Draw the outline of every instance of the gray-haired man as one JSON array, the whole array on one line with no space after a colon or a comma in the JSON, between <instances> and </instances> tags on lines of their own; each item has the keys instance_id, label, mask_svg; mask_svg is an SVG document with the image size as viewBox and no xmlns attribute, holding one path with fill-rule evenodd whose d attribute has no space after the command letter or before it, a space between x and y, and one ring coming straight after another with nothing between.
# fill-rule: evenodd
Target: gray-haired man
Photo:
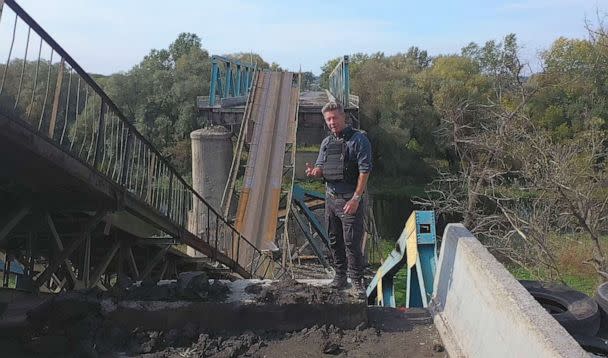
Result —
<instances>
[{"instance_id":1,"label":"gray-haired man","mask_svg":"<svg viewBox=\"0 0 608 358\"><path fill-rule=\"evenodd\" d=\"M310 177L324 177L326 185L325 220L334 257L336 275L332 282L332 286L341 289L347 287L347 272L359 296L363 298L365 294L363 283L363 256L361 246L364 228L364 204L361 200L372 168L372 155L370 142L364 133L346 124L346 116L343 108L339 103L331 102L325 105L322 110L326 124L332 133L322 141L319 155L314 167L310 163L306 163L306 174Z\"/></svg>"}]
</instances>

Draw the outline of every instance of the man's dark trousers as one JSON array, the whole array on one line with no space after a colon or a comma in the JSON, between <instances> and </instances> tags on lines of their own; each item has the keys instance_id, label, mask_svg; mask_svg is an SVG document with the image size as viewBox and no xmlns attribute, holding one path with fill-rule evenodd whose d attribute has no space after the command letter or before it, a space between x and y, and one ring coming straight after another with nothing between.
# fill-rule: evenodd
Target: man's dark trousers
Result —
<instances>
[{"instance_id":1,"label":"man's dark trousers","mask_svg":"<svg viewBox=\"0 0 608 358\"><path fill-rule=\"evenodd\" d=\"M357 210L354 215L345 214L343 208L348 200L352 199L353 193L347 194L339 194L333 195L326 192L325 211L325 222L328 230L330 246L333 252L336 275L346 276L348 267L348 276L353 280L361 280L363 277L363 257L361 245L363 235L364 219L364 205L363 201L360 202Z\"/></svg>"}]
</instances>

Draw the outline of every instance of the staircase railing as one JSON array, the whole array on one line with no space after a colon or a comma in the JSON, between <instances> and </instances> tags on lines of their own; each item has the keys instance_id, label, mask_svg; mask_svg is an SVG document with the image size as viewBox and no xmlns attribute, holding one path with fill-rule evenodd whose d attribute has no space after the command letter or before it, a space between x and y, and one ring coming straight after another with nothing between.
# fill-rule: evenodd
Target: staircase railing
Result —
<instances>
[{"instance_id":1,"label":"staircase railing","mask_svg":"<svg viewBox=\"0 0 608 358\"><path fill-rule=\"evenodd\" d=\"M168 219L179 228L187 230L195 206L199 212L206 211L205 222L196 224L194 235L208 244L214 251L214 255L228 257L231 268L243 276L266 276L260 270L267 262L269 256L259 250L246 239L194 190L143 135L137 130L102 89L66 51L35 21L13 0L0 0L0 39L7 37L6 48L0 48L0 53L7 53L6 63L0 65L0 112L8 118L13 118L49 140L76 159L125 189L126 193L137 199ZM228 85L237 93L251 81L248 74L242 75L244 79L236 86Z\"/></svg>"}]
</instances>

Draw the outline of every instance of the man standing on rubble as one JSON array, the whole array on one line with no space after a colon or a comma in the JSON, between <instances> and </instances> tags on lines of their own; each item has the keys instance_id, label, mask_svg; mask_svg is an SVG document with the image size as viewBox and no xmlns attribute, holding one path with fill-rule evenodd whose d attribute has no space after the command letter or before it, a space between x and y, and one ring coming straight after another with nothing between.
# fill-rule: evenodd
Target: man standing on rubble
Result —
<instances>
[{"instance_id":1,"label":"man standing on rubble","mask_svg":"<svg viewBox=\"0 0 608 358\"><path fill-rule=\"evenodd\" d=\"M334 288L343 289L347 287L347 273L357 294L361 298L365 298L365 289L363 281L363 255L361 246L364 229L365 204L361 201L372 167L372 158L371 145L365 133L346 124L346 116L343 108L339 103L329 102L321 110L331 134L322 141L318 158L314 167L310 163L306 163L306 173L308 177L323 177L326 183L325 210L325 223L328 230L330 244L335 258L334 262L336 274L331 284Z\"/></svg>"}]
</instances>

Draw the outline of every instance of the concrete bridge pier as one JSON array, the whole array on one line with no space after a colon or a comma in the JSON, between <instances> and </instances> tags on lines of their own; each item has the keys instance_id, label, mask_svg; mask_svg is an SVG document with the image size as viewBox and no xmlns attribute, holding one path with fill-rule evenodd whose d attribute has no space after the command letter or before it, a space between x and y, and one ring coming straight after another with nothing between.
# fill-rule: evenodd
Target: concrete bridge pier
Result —
<instances>
[{"instance_id":1,"label":"concrete bridge pier","mask_svg":"<svg viewBox=\"0 0 608 358\"><path fill-rule=\"evenodd\" d=\"M192 143L192 176L193 188L215 209L220 212L221 198L229 175L233 152L231 137L232 133L222 126L212 126L193 131L190 135ZM192 215L189 221L189 230L194 233L204 235L207 228L207 210L198 200L194 200L194 205ZM203 256L199 252L188 246L188 254L192 256ZM214 220L210 220L209 229L215 228Z\"/></svg>"}]
</instances>

